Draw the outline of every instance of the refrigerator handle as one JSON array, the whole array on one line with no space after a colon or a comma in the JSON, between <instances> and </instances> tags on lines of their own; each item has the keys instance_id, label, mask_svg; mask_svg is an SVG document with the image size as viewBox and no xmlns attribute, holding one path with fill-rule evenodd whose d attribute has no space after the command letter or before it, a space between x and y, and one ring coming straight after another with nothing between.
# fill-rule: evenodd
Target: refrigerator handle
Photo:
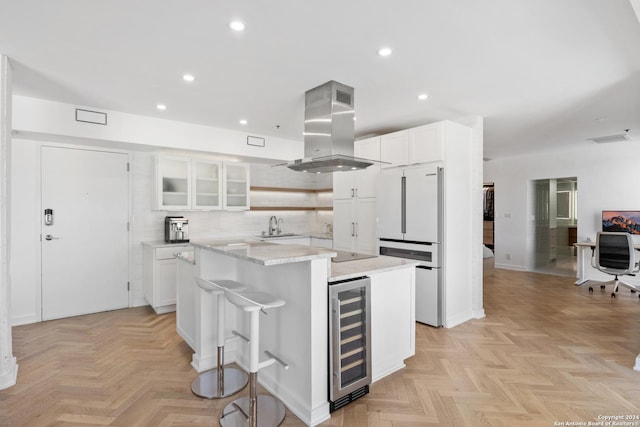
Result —
<instances>
[{"instance_id":1,"label":"refrigerator handle","mask_svg":"<svg viewBox=\"0 0 640 427\"><path fill-rule=\"evenodd\" d=\"M406 177L404 176L402 177L401 178L401 233L406 233Z\"/></svg>"}]
</instances>

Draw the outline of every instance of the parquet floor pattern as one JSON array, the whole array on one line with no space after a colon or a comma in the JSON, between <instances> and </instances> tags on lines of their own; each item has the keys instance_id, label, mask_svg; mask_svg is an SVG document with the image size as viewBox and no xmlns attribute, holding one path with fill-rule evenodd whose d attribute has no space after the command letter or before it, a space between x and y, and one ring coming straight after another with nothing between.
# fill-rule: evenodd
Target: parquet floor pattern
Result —
<instances>
[{"instance_id":1,"label":"parquet floor pattern","mask_svg":"<svg viewBox=\"0 0 640 427\"><path fill-rule=\"evenodd\" d=\"M416 355L407 361L406 368L372 385L369 395L334 413L324 426L380 426L389 427L432 426L552 426L570 422L596 422L601 415L640 415L640 373L631 369L640 350L640 299L623 289L614 301L608 292L601 293L597 287L593 295L589 295L586 287L575 287L571 278L494 269L486 262L484 289L485 318L471 321L452 329L437 329L417 324ZM0 426L216 426L220 410L235 397L217 401L203 400L191 394L190 385L196 374L190 366L191 352L175 332L175 316L171 314L156 316L149 308L143 307L20 326L13 329L14 351L19 363L18 385L0 392ZM289 412L283 426L303 426L302 422Z\"/></svg>"}]
</instances>

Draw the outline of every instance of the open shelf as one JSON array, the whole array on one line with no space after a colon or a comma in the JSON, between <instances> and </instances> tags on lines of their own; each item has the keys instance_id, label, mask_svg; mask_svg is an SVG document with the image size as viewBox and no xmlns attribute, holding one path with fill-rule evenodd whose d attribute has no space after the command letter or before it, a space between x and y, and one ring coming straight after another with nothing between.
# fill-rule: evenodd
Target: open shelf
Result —
<instances>
[{"instance_id":1,"label":"open shelf","mask_svg":"<svg viewBox=\"0 0 640 427\"><path fill-rule=\"evenodd\" d=\"M287 205L280 206L268 205L266 206L251 206L249 210L258 211L274 210L287 211L333 211L333 206L285 206ZM251 186L249 190L256 192L276 192L299 193L328 193L334 190L331 188L323 188L319 189L299 188L269 187L258 186Z\"/></svg>"}]
</instances>

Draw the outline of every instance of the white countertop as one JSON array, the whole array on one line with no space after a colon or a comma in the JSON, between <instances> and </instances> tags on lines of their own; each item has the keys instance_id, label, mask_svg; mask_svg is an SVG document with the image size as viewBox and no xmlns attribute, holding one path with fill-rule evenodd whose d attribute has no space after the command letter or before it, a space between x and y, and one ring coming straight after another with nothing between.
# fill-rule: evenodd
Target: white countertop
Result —
<instances>
[{"instance_id":1,"label":"white countertop","mask_svg":"<svg viewBox=\"0 0 640 427\"><path fill-rule=\"evenodd\" d=\"M243 239L233 239L229 240L214 240L202 242L190 242L195 247L230 256L251 262L267 266L271 265L292 263L324 258L330 258L336 255L336 252L330 249L300 245L285 245L277 244L255 240Z\"/></svg>"},{"instance_id":2,"label":"white countertop","mask_svg":"<svg viewBox=\"0 0 640 427\"><path fill-rule=\"evenodd\" d=\"M189 246L190 244L189 242L183 243L169 243L159 240L157 241L146 241L141 243L144 245L152 248L167 247L180 247Z\"/></svg>"},{"instance_id":3,"label":"white countertop","mask_svg":"<svg viewBox=\"0 0 640 427\"><path fill-rule=\"evenodd\" d=\"M332 282L349 279L361 276L402 268L412 267L420 264L419 261L407 259L384 256L376 256L378 257L336 263L332 261L330 275L328 281Z\"/></svg>"}]
</instances>

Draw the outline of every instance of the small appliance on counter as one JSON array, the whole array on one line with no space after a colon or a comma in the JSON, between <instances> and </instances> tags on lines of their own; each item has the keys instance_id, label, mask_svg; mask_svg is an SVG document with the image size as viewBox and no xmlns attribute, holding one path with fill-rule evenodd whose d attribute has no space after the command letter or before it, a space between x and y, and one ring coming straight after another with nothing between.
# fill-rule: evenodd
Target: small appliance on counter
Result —
<instances>
[{"instance_id":1,"label":"small appliance on counter","mask_svg":"<svg viewBox=\"0 0 640 427\"><path fill-rule=\"evenodd\" d=\"M189 242L188 231L188 219L180 216L166 216L165 219L165 228L164 239L166 243L185 243Z\"/></svg>"}]
</instances>

